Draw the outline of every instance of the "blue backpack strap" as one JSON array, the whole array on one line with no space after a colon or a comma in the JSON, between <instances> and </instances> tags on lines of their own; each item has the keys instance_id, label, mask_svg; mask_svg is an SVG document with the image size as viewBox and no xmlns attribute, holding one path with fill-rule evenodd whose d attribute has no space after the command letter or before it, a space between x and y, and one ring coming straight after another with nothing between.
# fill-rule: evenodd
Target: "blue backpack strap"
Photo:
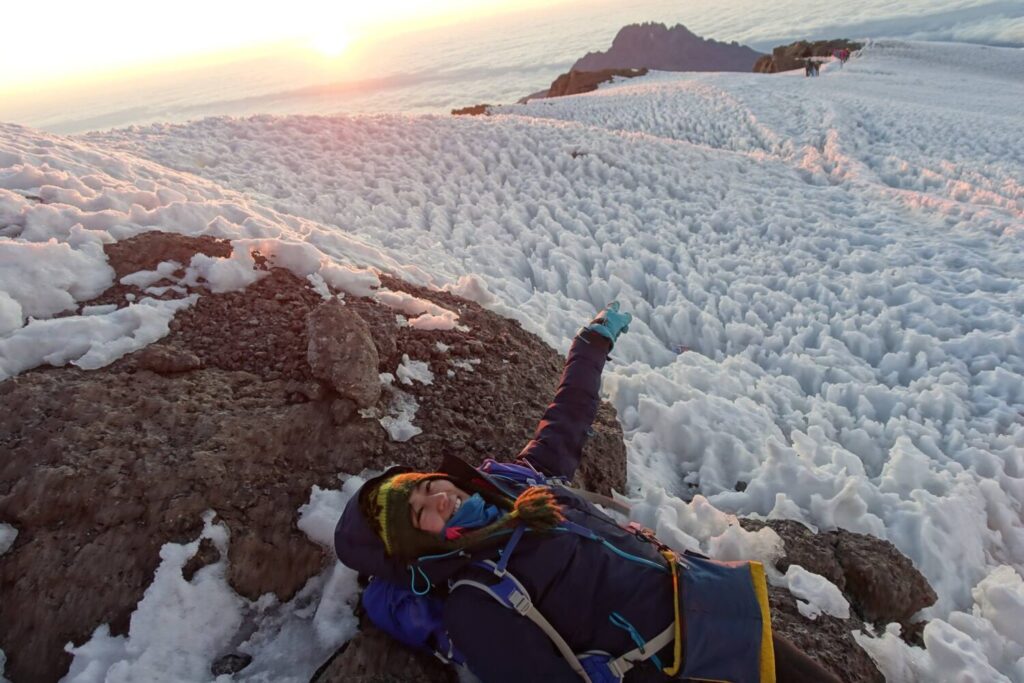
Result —
<instances>
[{"instance_id":1,"label":"blue backpack strap","mask_svg":"<svg viewBox=\"0 0 1024 683\"><path fill-rule=\"evenodd\" d=\"M504 606L515 611L530 620L546 634L576 674L586 683L595 683L584 666L565 640L535 606L526 588L506 569L499 569L496 562L485 560L474 565L491 572L497 578L496 582L488 583L467 579L456 581L451 586L452 591L462 586L468 586L483 591Z\"/></svg>"},{"instance_id":2,"label":"blue backpack strap","mask_svg":"<svg viewBox=\"0 0 1024 683\"><path fill-rule=\"evenodd\" d=\"M509 540L500 553L500 559L495 568L495 575L502 576L506 572L506 568L515 548L519 541L525 533L526 527L519 525L514 530Z\"/></svg>"},{"instance_id":3,"label":"blue backpack strap","mask_svg":"<svg viewBox=\"0 0 1024 683\"><path fill-rule=\"evenodd\" d=\"M517 484L530 486L543 485L557 485L568 486L568 481L561 477L548 476L536 469L525 460L519 460L513 463L501 462L491 459L487 459L479 466L478 470L492 477L511 481Z\"/></svg>"},{"instance_id":4,"label":"blue backpack strap","mask_svg":"<svg viewBox=\"0 0 1024 683\"><path fill-rule=\"evenodd\" d=\"M470 579L464 579L453 582L449 588L453 591L462 586L468 586L484 592L504 606L517 612L530 620L546 634L576 674L586 683L594 683L584 666L565 640L536 607L533 603L528 591L518 579L508 571L507 566L515 548L525 531L525 527L517 526L511 537L502 550L499 562L488 560L474 562L473 565L492 574L498 581L487 583Z\"/></svg>"}]
</instances>

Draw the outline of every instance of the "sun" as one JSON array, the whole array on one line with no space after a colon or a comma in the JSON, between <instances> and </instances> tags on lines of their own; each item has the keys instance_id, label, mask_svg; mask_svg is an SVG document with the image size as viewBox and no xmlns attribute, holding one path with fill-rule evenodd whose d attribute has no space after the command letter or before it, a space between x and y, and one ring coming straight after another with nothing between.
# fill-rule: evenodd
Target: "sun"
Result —
<instances>
[{"instance_id":1,"label":"sun","mask_svg":"<svg viewBox=\"0 0 1024 683\"><path fill-rule=\"evenodd\" d=\"M330 28L321 33L311 36L309 40L311 47L324 56L331 58L340 56L349 46L352 42L352 38L349 34L334 28Z\"/></svg>"}]
</instances>

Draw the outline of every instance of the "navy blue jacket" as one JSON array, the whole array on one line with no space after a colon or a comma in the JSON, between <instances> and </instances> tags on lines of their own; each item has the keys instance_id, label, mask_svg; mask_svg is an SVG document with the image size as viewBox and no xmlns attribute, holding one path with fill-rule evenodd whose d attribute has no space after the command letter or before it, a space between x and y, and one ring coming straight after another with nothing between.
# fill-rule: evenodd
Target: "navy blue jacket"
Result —
<instances>
[{"instance_id":1,"label":"navy blue jacket","mask_svg":"<svg viewBox=\"0 0 1024 683\"><path fill-rule=\"evenodd\" d=\"M645 640L651 639L673 622L673 594L671 580L665 572L624 558L602 544L568 532L530 533L522 537L510 559L509 570L525 585L537 607L575 651L602 650L616 657L636 647L628 632L608 620L614 611L630 622ZM450 593L445 602L444 624L457 648L464 654L471 670L485 682L562 681L568 683L580 680L541 629L514 611L506 608L479 590L460 588ZM586 338L577 337L570 349L560 384L533 437L517 457L549 476L571 479L579 465L583 444L598 408L601 376L610 344L603 338L585 332ZM386 557L382 543L365 520L354 496L339 522L335 540L337 553L344 565L406 585L412 580L410 567ZM665 563L651 545L640 540L588 502L562 487L553 487L567 519L597 532L618 548L663 567ZM493 546L435 560L421 559L415 563L436 589L444 593L451 580L487 577L470 563L481 558L495 559L505 540L499 538ZM454 458L447 458L441 469L455 478L481 483L489 477ZM628 681L663 681L669 678L648 662L629 672ZM672 665L671 646L660 654L664 666Z\"/></svg>"}]
</instances>

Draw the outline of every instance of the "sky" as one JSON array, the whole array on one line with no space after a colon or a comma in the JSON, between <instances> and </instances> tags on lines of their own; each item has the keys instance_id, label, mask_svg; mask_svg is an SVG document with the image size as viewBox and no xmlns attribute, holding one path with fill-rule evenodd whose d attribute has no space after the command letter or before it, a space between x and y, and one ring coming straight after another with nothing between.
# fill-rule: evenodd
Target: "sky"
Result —
<instances>
[{"instance_id":1,"label":"sky","mask_svg":"<svg viewBox=\"0 0 1024 683\"><path fill-rule=\"evenodd\" d=\"M85 3L74 0L50 2L44 22L30 3L4 3L5 25L27 28L6 32L0 44L0 95L81 84L99 78L110 80L155 70L208 66L282 50L308 52L330 62L350 53L360 44L379 42L403 33L456 25L508 13L539 15L571 4L587 14L608 3L571 0L378 0L368 3L297 0L286 3L255 3L236 0L183 0L161 10L143 10L131 0L101 0ZM1000 44L1024 44L1024 0L907 0L897 4L875 0L853 0L840 6L815 5L789 0L766 2L762 0L665 2L644 0L626 6L648 12L652 20L679 18L699 32L711 32L713 38L751 42L781 38L785 32L851 32L859 35L896 33Z\"/></svg>"},{"instance_id":2,"label":"sky","mask_svg":"<svg viewBox=\"0 0 1024 683\"><path fill-rule=\"evenodd\" d=\"M510 103L545 88L588 51L606 49L622 26L647 21L685 25L700 36L743 43L761 52L802 38L896 38L1024 47L1024 0L856 0L834 5L811 5L802 0L639 0L625 4L617 0L434 0L384 0L372 3L324 3L308 0L274 4L184 0L171 11L143 11L123 0L76 3L60 0L42 24L23 2L4 9L9 25L31 28L8 33L0 43L0 120L64 134L162 122L182 122L214 116L363 113L436 114L479 103Z\"/></svg>"},{"instance_id":3,"label":"sky","mask_svg":"<svg viewBox=\"0 0 1024 683\"><path fill-rule=\"evenodd\" d=\"M4 7L5 24L39 29L7 32L0 44L0 92L18 89L28 84L57 84L75 79L131 73L158 64L184 67L197 61L224 61L285 43L296 49L307 48L326 57L336 57L355 42L376 39L413 29L423 29L518 10L562 4L567 0L377 0L367 3L297 0L286 3L257 3L234 0L182 0L158 14L146 14L138 3L127 0L101 0L92 2L61 0L48 4L47 21L41 27L37 10L26 2Z\"/></svg>"}]
</instances>

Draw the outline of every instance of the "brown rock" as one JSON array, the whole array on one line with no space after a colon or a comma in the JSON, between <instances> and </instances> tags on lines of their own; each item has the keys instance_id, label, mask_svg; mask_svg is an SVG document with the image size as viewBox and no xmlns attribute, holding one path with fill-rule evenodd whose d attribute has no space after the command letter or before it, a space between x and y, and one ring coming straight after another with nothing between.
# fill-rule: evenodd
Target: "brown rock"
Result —
<instances>
[{"instance_id":1,"label":"brown rock","mask_svg":"<svg viewBox=\"0 0 1024 683\"><path fill-rule=\"evenodd\" d=\"M469 106L459 109L451 109L451 115L489 115L491 105L487 104L479 104L477 105Z\"/></svg>"},{"instance_id":2,"label":"brown rock","mask_svg":"<svg viewBox=\"0 0 1024 683\"><path fill-rule=\"evenodd\" d=\"M612 490L625 494L625 448L622 438L621 427L618 423L616 413L609 404L602 402L594 421L589 438L585 443L580 467L574 480L576 486L608 496L612 495Z\"/></svg>"},{"instance_id":3,"label":"brown rock","mask_svg":"<svg viewBox=\"0 0 1024 683\"><path fill-rule=\"evenodd\" d=\"M350 399L340 398L332 402L331 409L332 419L336 425L342 425L349 421L355 413L357 408L356 404Z\"/></svg>"},{"instance_id":4,"label":"brown rock","mask_svg":"<svg viewBox=\"0 0 1024 683\"><path fill-rule=\"evenodd\" d=\"M173 346L158 344L153 344L138 353L136 359L137 368L154 372L158 374L170 374L190 371L200 368L202 363L198 356L186 350Z\"/></svg>"},{"instance_id":5,"label":"brown rock","mask_svg":"<svg viewBox=\"0 0 1024 683\"><path fill-rule=\"evenodd\" d=\"M327 398L329 392L327 387L321 381L293 381L286 382L285 390L291 394L296 394L301 396L305 400L297 402L316 401L321 401Z\"/></svg>"},{"instance_id":6,"label":"brown rock","mask_svg":"<svg viewBox=\"0 0 1024 683\"><path fill-rule=\"evenodd\" d=\"M844 573L847 592L855 597L858 611L866 621L882 624L897 622L906 624L914 614L937 601L937 595L923 575L890 542L840 529L834 533L835 541L835 553Z\"/></svg>"},{"instance_id":7,"label":"brown rock","mask_svg":"<svg viewBox=\"0 0 1024 683\"><path fill-rule=\"evenodd\" d=\"M773 627L777 632L820 661L846 681L881 681L882 677L868 656L851 637L852 630L863 629L865 621L881 626L893 622L902 623L904 637L910 642L920 635L921 625L909 623L909 619L921 609L933 603L938 598L925 578L890 542L867 535L843 530L815 533L798 522L786 520L760 521L741 519L741 525L752 532L769 525L784 541L786 555L775 564L784 573L793 563L825 577L842 590L851 607L851 617L846 621L823 615L812 621L799 614L795 600L786 590L770 587Z\"/></svg>"},{"instance_id":8,"label":"brown rock","mask_svg":"<svg viewBox=\"0 0 1024 683\"><path fill-rule=\"evenodd\" d=\"M596 90L599 84L610 81L616 76L631 78L646 75L649 69L641 68L639 69L605 69L597 71L582 71L572 70L557 77L550 87L546 97L557 97L589 92Z\"/></svg>"},{"instance_id":9,"label":"brown rock","mask_svg":"<svg viewBox=\"0 0 1024 683\"><path fill-rule=\"evenodd\" d=\"M360 620L360 631L354 638L343 646L334 657L313 676L310 683L405 683L409 681L420 683L454 683L458 680L453 667L445 666L435 658L415 651L396 642L365 619Z\"/></svg>"},{"instance_id":10,"label":"brown rock","mask_svg":"<svg viewBox=\"0 0 1024 683\"><path fill-rule=\"evenodd\" d=\"M321 549L302 535L292 533L290 526L295 516L295 512L286 508L278 510L266 505L258 505L246 511L246 518L271 521L275 520L284 526L277 527L261 524L258 528L246 523L233 525L229 554L228 578L232 588L241 595L251 600L255 600L265 593L275 593L284 601L288 601L303 584L296 582L296 577L310 577L319 572L326 562Z\"/></svg>"},{"instance_id":11,"label":"brown rock","mask_svg":"<svg viewBox=\"0 0 1024 683\"><path fill-rule=\"evenodd\" d=\"M777 69L772 55L763 55L756 60L753 67L753 72L758 73L776 73Z\"/></svg>"},{"instance_id":12,"label":"brown rock","mask_svg":"<svg viewBox=\"0 0 1024 683\"><path fill-rule=\"evenodd\" d=\"M215 563L220 560L221 556L219 551L209 538L203 538L200 542L199 547L196 553L182 568L182 576L187 581L191 581L198 570L204 567Z\"/></svg>"},{"instance_id":13,"label":"brown rock","mask_svg":"<svg viewBox=\"0 0 1024 683\"><path fill-rule=\"evenodd\" d=\"M847 619L840 619L823 613L813 620L809 620L799 612L795 598L784 588L769 586L768 591L774 633L784 637L799 649L818 662L846 683L884 683L884 678L868 654L852 639L851 631L865 629L864 622L854 613Z\"/></svg>"},{"instance_id":14,"label":"brown rock","mask_svg":"<svg viewBox=\"0 0 1024 683\"><path fill-rule=\"evenodd\" d=\"M827 534L817 534L801 523L791 520L771 520L766 524L749 520L742 520L740 525L749 530L755 530L764 526L769 526L783 539L785 546L785 556L776 563L777 568L785 574L790 565L798 565L811 572L821 575L837 586L840 590L844 590L846 583L843 569L836 555L836 550L831 536Z\"/></svg>"},{"instance_id":15,"label":"brown rock","mask_svg":"<svg viewBox=\"0 0 1024 683\"><path fill-rule=\"evenodd\" d=\"M221 657L216 660L211 667L211 673L215 676L235 674L240 671L250 664L252 660L252 656L246 653L237 654L233 653Z\"/></svg>"},{"instance_id":16,"label":"brown rock","mask_svg":"<svg viewBox=\"0 0 1024 683\"><path fill-rule=\"evenodd\" d=\"M308 321L308 362L314 376L330 384L340 396L352 399L360 408L374 405L380 397L381 387L378 370L379 357L367 324L356 312L334 298L323 303L310 314Z\"/></svg>"},{"instance_id":17,"label":"brown rock","mask_svg":"<svg viewBox=\"0 0 1024 683\"><path fill-rule=\"evenodd\" d=\"M155 270L158 264L165 261L176 261L184 266L188 266L193 256L198 253L216 257L225 258L231 256L232 250L230 242L207 236L191 237L178 234L158 232L148 232L113 244L105 245L104 249L115 272L118 280L126 275L143 270Z\"/></svg>"}]
</instances>

